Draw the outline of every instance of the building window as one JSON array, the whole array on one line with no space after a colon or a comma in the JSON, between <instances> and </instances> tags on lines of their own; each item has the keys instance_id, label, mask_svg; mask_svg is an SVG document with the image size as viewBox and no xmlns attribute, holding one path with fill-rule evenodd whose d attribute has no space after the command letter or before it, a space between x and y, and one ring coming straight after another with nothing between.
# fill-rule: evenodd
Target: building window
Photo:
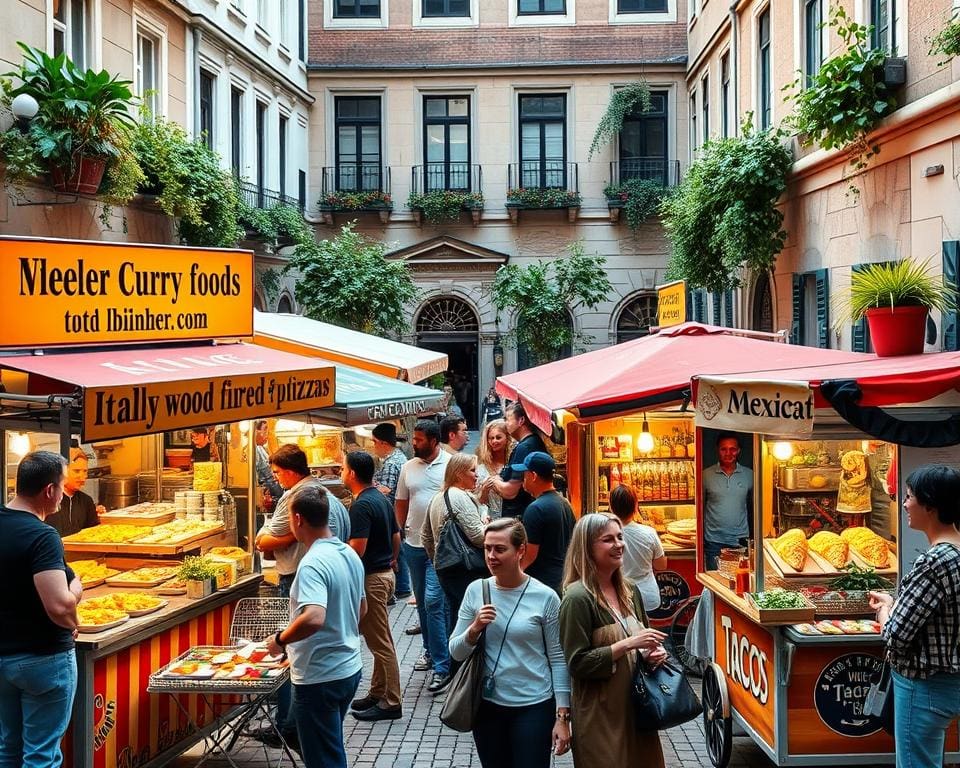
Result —
<instances>
[{"instance_id":1,"label":"building window","mask_svg":"<svg viewBox=\"0 0 960 768\"><path fill-rule=\"evenodd\" d=\"M379 96L361 97L337 97L335 101L336 157L337 191L376 191L382 189L381 146L381 101Z\"/></svg>"},{"instance_id":2,"label":"building window","mask_svg":"<svg viewBox=\"0 0 960 768\"><path fill-rule=\"evenodd\" d=\"M805 50L804 71L808 83L819 71L823 61L823 46L822 42L823 36L823 0L805 0L804 9L804 36Z\"/></svg>"},{"instance_id":3,"label":"building window","mask_svg":"<svg viewBox=\"0 0 960 768\"><path fill-rule=\"evenodd\" d=\"M244 92L237 88L231 88L231 164L234 175L239 178L241 173L242 151L242 120Z\"/></svg>"},{"instance_id":4,"label":"building window","mask_svg":"<svg viewBox=\"0 0 960 768\"><path fill-rule=\"evenodd\" d=\"M256 105L255 125L256 141L256 159L257 163L256 180L258 191L261 195L266 185L266 127L267 105L257 100Z\"/></svg>"},{"instance_id":5,"label":"building window","mask_svg":"<svg viewBox=\"0 0 960 768\"><path fill-rule=\"evenodd\" d=\"M470 166L470 129L469 98L465 96L441 97L424 97L424 190L428 192L436 190L469 190L471 185Z\"/></svg>"},{"instance_id":6,"label":"building window","mask_svg":"<svg viewBox=\"0 0 960 768\"><path fill-rule=\"evenodd\" d=\"M518 6L518 15L566 15L566 4L565 0L517 0Z\"/></svg>"},{"instance_id":7,"label":"building window","mask_svg":"<svg viewBox=\"0 0 960 768\"><path fill-rule=\"evenodd\" d=\"M566 97L563 93L542 95L519 95L520 148L520 186L532 188L567 188L566 161Z\"/></svg>"},{"instance_id":8,"label":"building window","mask_svg":"<svg viewBox=\"0 0 960 768\"><path fill-rule=\"evenodd\" d=\"M287 155L288 118L285 116L280 116L279 121L278 152L279 178L279 190L281 198L286 196Z\"/></svg>"},{"instance_id":9,"label":"building window","mask_svg":"<svg viewBox=\"0 0 960 768\"><path fill-rule=\"evenodd\" d=\"M617 0L617 14L644 13L660 13L668 11L668 5L667 0Z\"/></svg>"},{"instance_id":10,"label":"building window","mask_svg":"<svg viewBox=\"0 0 960 768\"><path fill-rule=\"evenodd\" d=\"M895 32L896 8L895 0L871 0L871 23L873 27L871 35L871 41L874 48L879 48L891 54L895 53L897 44Z\"/></svg>"},{"instance_id":11,"label":"building window","mask_svg":"<svg viewBox=\"0 0 960 768\"><path fill-rule=\"evenodd\" d=\"M86 0L53 0L52 24L53 28L53 53L54 57L64 52L79 68L83 69L89 66L87 59L88 19Z\"/></svg>"},{"instance_id":12,"label":"building window","mask_svg":"<svg viewBox=\"0 0 960 768\"><path fill-rule=\"evenodd\" d=\"M199 126L203 140L208 148L213 149L214 139L214 76L201 69L199 79Z\"/></svg>"},{"instance_id":13,"label":"building window","mask_svg":"<svg viewBox=\"0 0 960 768\"><path fill-rule=\"evenodd\" d=\"M161 113L160 108L159 52L160 46L159 42L155 37L138 30L137 37L137 49L135 86L149 115L154 116Z\"/></svg>"},{"instance_id":14,"label":"building window","mask_svg":"<svg viewBox=\"0 0 960 768\"><path fill-rule=\"evenodd\" d=\"M299 169L298 172L298 201L301 211L305 210L307 195L307 176L306 171Z\"/></svg>"},{"instance_id":15,"label":"building window","mask_svg":"<svg viewBox=\"0 0 960 768\"><path fill-rule=\"evenodd\" d=\"M791 327L792 343L807 346L825 348L829 348L829 315L828 270L823 269L815 271L793 275L793 315Z\"/></svg>"},{"instance_id":16,"label":"building window","mask_svg":"<svg viewBox=\"0 0 960 768\"><path fill-rule=\"evenodd\" d=\"M721 59L721 87L720 91L721 99L721 134L724 139L730 136L730 77L729 52L723 55Z\"/></svg>"},{"instance_id":17,"label":"building window","mask_svg":"<svg viewBox=\"0 0 960 768\"><path fill-rule=\"evenodd\" d=\"M690 138L690 146L691 160L698 147L698 142L699 138L697 130L697 103L696 90L690 93L689 106Z\"/></svg>"},{"instance_id":18,"label":"building window","mask_svg":"<svg viewBox=\"0 0 960 768\"><path fill-rule=\"evenodd\" d=\"M422 18L459 17L470 17L470 0L421 0L422 4Z\"/></svg>"},{"instance_id":19,"label":"building window","mask_svg":"<svg viewBox=\"0 0 960 768\"><path fill-rule=\"evenodd\" d=\"M306 62L306 53L305 49L306 43L305 39L306 17L306 4L307 0L298 0L298 57L301 62Z\"/></svg>"},{"instance_id":20,"label":"building window","mask_svg":"<svg viewBox=\"0 0 960 768\"><path fill-rule=\"evenodd\" d=\"M267 29L267 6L268 0L257 0L257 22L262 28Z\"/></svg>"},{"instance_id":21,"label":"building window","mask_svg":"<svg viewBox=\"0 0 960 768\"><path fill-rule=\"evenodd\" d=\"M289 0L280 0L279 7L280 16L279 23L279 37L281 45L288 49L290 48L290 33L291 29L290 20L290 11Z\"/></svg>"},{"instance_id":22,"label":"building window","mask_svg":"<svg viewBox=\"0 0 960 768\"><path fill-rule=\"evenodd\" d=\"M773 101L770 38L771 31L770 24L770 8L768 7L758 16L758 56L759 92L758 96L759 116L759 126L761 130L768 130L772 124L772 105Z\"/></svg>"},{"instance_id":23,"label":"building window","mask_svg":"<svg viewBox=\"0 0 960 768\"><path fill-rule=\"evenodd\" d=\"M710 137L709 122L709 76L705 75L701 81L701 95L702 102L701 106L702 118L702 137L703 145L707 143Z\"/></svg>"},{"instance_id":24,"label":"building window","mask_svg":"<svg viewBox=\"0 0 960 768\"><path fill-rule=\"evenodd\" d=\"M650 109L645 112L636 111L625 116L619 138L618 154L620 183L635 178L647 179L661 183L666 187L669 182L669 166L667 158L667 92L652 92L650 96Z\"/></svg>"},{"instance_id":25,"label":"building window","mask_svg":"<svg viewBox=\"0 0 960 768\"><path fill-rule=\"evenodd\" d=\"M625 305L620 314L617 321L617 344L649 335L651 326L657 325L657 316L658 300L655 293L637 295Z\"/></svg>"},{"instance_id":26,"label":"building window","mask_svg":"<svg viewBox=\"0 0 960 768\"><path fill-rule=\"evenodd\" d=\"M332 0L334 4L334 18L338 19L343 18L379 18L381 13L380 8L380 0Z\"/></svg>"}]
</instances>

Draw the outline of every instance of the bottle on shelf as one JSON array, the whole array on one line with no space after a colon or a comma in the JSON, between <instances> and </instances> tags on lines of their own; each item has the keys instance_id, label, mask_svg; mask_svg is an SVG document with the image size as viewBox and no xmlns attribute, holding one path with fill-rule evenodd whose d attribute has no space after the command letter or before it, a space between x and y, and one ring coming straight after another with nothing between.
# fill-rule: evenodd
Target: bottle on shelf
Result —
<instances>
[{"instance_id":1,"label":"bottle on shelf","mask_svg":"<svg viewBox=\"0 0 960 768\"><path fill-rule=\"evenodd\" d=\"M598 484L598 491L601 498L606 498L609 493L609 482L606 468L601 468Z\"/></svg>"},{"instance_id":2,"label":"bottle on shelf","mask_svg":"<svg viewBox=\"0 0 960 768\"><path fill-rule=\"evenodd\" d=\"M610 472L610 478L609 487L611 492L619 485L621 484L621 478L618 464L615 463L611 465Z\"/></svg>"},{"instance_id":3,"label":"bottle on shelf","mask_svg":"<svg viewBox=\"0 0 960 768\"><path fill-rule=\"evenodd\" d=\"M694 470L692 463L691 465L687 467L686 486L687 489L686 498L693 499L696 493L696 488Z\"/></svg>"},{"instance_id":4,"label":"bottle on shelf","mask_svg":"<svg viewBox=\"0 0 960 768\"><path fill-rule=\"evenodd\" d=\"M659 491L658 500L669 500L670 496L669 481L670 483L669 464L661 462L659 469Z\"/></svg>"},{"instance_id":5,"label":"bottle on shelf","mask_svg":"<svg viewBox=\"0 0 960 768\"><path fill-rule=\"evenodd\" d=\"M746 557L742 557L739 562L735 574L735 592L742 597L744 593L750 591L750 578L749 559Z\"/></svg>"},{"instance_id":6,"label":"bottle on shelf","mask_svg":"<svg viewBox=\"0 0 960 768\"><path fill-rule=\"evenodd\" d=\"M621 483L629 487L633 486L634 482L633 481L630 463L624 463L620 465Z\"/></svg>"}]
</instances>

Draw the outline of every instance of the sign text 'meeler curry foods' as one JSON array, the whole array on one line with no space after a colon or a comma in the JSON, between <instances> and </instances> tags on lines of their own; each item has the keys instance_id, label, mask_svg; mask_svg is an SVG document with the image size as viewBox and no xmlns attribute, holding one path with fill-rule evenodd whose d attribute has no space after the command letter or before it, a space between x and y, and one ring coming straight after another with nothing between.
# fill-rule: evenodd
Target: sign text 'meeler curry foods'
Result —
<instances>
[{"instance_id":1,"label":"sign text 'meeler curry foods'","mask_svg":"<svg viewBox=\"0 0 960 768\"><path fill-rule=\"evenodd\" d=\"M35 347L122 342L139 342L252 336L253 256L249 251L201 249L89 242L0 238L0 347Z\"/></svg>"}]
</instances>

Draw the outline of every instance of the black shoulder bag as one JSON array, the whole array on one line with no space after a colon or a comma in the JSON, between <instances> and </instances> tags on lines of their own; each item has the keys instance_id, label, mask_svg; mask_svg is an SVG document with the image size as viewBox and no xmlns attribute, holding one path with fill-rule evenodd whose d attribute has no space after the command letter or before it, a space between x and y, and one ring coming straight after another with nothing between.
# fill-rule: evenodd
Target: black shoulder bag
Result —
<instances>
[{"instance_id":1,"label":"black shoulder bag","mask_svg":"<svg viewBox=\"0 0 960 768\"><path fill-rule=\"evenodd\" d=\"M449 571L481 571L486 573L486 566L483 552L472 544L463 532L459 524L457 516L450 502L449 495L449 489L442 494L447 508L447 518L439 534L434 555L434 570L439 574Z\"/></svg>"},{"instance_id":2,"label":"black shoulder bag","mask_svg":"<svg viewBox=\"0 0 960 768\"><path fill-rule=\"evenodd\" d=\"M469 658L459 667L450 684L439 718L447 727L460 732L468 732L472 730L482 699L486 663L485 644L485 627ZM489 579L482 579L482 602L485 606L490 603L490 588Z\"/></svg>"}]
</instances>

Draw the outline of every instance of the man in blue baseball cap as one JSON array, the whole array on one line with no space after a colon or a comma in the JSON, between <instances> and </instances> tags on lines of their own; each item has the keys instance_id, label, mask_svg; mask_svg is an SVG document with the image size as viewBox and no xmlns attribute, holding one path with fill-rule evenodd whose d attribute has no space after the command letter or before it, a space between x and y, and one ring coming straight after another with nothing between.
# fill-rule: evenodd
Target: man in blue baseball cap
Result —
<instances>
[{"instance_id":1,"label":"man in blue baseball cap","mask_svg":"<svg viewBox=\"0 0 960 768\"><path fill-rule=\"evenodd\" d=\"M565 555L570 542L575 521L571 506L555 488L553 479L556 464L552 456L546 452L536 451L526 455L522 464L511 465L511 469L523 475L523 487L534 499L524 511L521 518L527 533L528 543L520 567L529 575L560 593Z\"/></svg>"}]
</instances>

